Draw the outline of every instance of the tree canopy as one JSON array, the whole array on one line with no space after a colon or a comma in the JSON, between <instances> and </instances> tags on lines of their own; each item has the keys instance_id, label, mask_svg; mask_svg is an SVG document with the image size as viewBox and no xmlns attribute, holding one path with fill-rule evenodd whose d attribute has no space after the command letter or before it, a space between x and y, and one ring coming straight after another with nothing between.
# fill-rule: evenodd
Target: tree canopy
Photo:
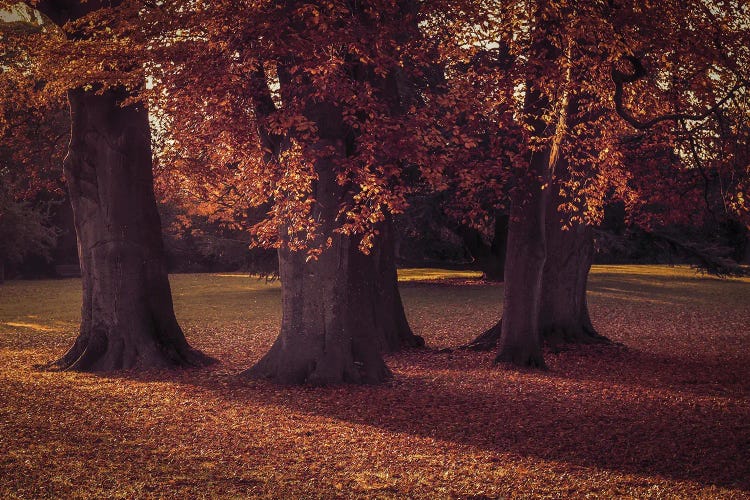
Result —
<instances>
[{"instance_id":1,"label":"tree canopy","mask_svg":"<svg viewBox=\"0 0 750 500\"><path fill-rule=\"evenodd\" d=\"M565 252L584 256L568 274L576 277L578 321L589 323L584 299L593 227L602 222L607 204L622 203L630 223L654 230L669 224L700 225L712 220L749 222L748 87L750 80L750 7L743 1L536 0L519 2L384 0L352 1L41 1L25 2L31 9L2 25L4 133L38 178L39 162L10 123L46 121L42 115L68 95L74 123L68 159L96 171L105 149L123 153L111 144L96 144L89 134L76 138L76 117L106 97L110 115L142 114L143 181L150 184L152 161L159 194L201 215L249 231L254 245L278 249L289 306L274 353L295 342L286 337L304 325L334 337L352 357L341 368L315 375L324 380L378 381L388 374L377 352L385 346L418 345L404 318L384 328L377 316L403 317L395 283L391 218L405 211L410 200L439 193L444 211L457 222L483 231L501 213L509 213L505 298L499 361L541 365L540 334L540 316L547 296L561 296L549 271L553 261L566 266ZM279 360L262 361L265 372L287 369L286 381L303 380L321 364L304 358L298 368ZM134 131L124 120L104 135L120 139ZM356 302L379 304L368 320L356 315ZM371 336L351 336L362 322L377 326ZM304 276L326 283L317 297ZM145 162L145 149L153 150L153 160ZM316 353L331 341L307 350ZM96 127L112 126L105 117Z\"/></svg>"}]
</instances>

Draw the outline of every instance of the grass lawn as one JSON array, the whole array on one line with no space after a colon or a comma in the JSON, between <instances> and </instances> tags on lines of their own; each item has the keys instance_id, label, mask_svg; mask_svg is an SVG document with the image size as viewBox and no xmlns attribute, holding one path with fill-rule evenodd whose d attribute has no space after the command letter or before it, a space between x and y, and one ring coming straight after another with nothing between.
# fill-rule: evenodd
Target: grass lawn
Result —
<instances>
[{"instance_id":1,"label":"grass lawn","mask_svg":"<svg viewBox=\"0 0 750 500\"><path fill-rule=\"evenodd\" d=\"M492 353L436 351L467 342L498 319L503 286L479 283L473 273L432 270L402 270L402 292L409 320L430 347L387 357L395 378L383 386L314 388L280 387L261 382L241 383L233 376L256 361L272 345L280 319L280 285L234 274L171 275L177 315L191 343L223 362L208 369L107 375L38 372L32 367L61 355L76 335L80 304L80 280L9 282L0 286L0 498L143 497L195 498L236 497L310 498L359 497L469 498L520 497L705 497L750 498L750 279L720 280L695 274L691 269L650 266L594 266L588 295L593 321L601 333L623 345L583 347L546 355L549 371L512 371L492 365Z\"/></svg>"}]
</instances>

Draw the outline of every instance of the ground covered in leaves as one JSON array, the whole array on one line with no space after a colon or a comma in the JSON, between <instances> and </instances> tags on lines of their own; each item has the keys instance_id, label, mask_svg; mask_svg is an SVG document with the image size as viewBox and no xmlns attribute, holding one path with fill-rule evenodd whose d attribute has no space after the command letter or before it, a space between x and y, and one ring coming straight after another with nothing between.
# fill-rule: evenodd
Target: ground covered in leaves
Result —
<instances>
[{"instance_id":1,"label":"ground covered in leaves","mask_svg":"<svg viewBox=\"0 0 750 500\"><path fill-rule=\"evenodd\" d=\"M644 266L594 267L589 294L593 322L600 332L622 345L578 348L546 355L549 371L512 371L492 365L492 354L439 350L462 344L497 320L503 286L483 284L465 273L412 270L402 272L402 289L409 319L430 347L387 357L395 376L391 383L375 387L294 388L238 381L234 375L261 357L275 338L280 317L278 284L236 275L172 275L177 314L191 343L223 362L215 367L178 372L124 373L109 376L35 371L33 367L63 353L76 334L80 295L79 280L8 282L0 287L0 498L143 497L207 498L224 497L324 498L345 497L484 498L505 497L750 497L750 279L721 280L698 276L688 269Z\"/></svg>"}]
</instances>

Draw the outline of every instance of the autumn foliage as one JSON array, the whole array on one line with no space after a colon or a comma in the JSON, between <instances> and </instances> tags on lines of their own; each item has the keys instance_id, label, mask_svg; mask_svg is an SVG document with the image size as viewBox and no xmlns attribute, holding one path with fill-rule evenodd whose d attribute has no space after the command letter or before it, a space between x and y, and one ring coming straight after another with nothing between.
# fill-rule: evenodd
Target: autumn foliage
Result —
<instances>
[{"instance_id":1,"label":"autumn foliage","mask_svg":"<svg viewBox=\"0 0 750 500\"><path fill-rule=\"evenodd\" d=\"M74 215L82 277L81 316L75 316L70 283L11 284L0 298L0 465L13 473L0 475L0 491L32 496L72 496L83 490L96 496L350 496L482 498L500 496L742 496L748 493L747 281L692 277L686 269L598 268L589 286L595 231L613 204L624 208L625 222L695 254L703 267L721 274L743 273L674 236L674 229L730 224L750 232L750 5L740 0L585 1L385 0L117 0L0 0L0 234L16 245L0 244L0 259L19 259L21 237L45 249L52 238L38 212L23 213L28 202L67 189ZM504 257L503 288L463 277L398 284L395 219L421 202L474 237L493 227ZM188 227L192 216L276 254L279 281L271 285L239 276L179 276L173 301L156 199L175 208L174 226ZM477 347L477 339L494 352L491 357L461 347ZM108 372L108 376L47 371Z\"/></svg>"},{"instance_id":2,"label":"autumn foliage","mask_svg":"<svg viewBox=\"0 0 750 500\"><path fill-rule=\"evenodd\" d=\"M23 19L3 24L5 130L15 155L27 161L32 179L42 176L33 138L23 134L24 122L51 123L39 114L53 109L71 88L98 94L117 90L122 106L148 106L159 194L212 220L249 231L256 245L302 251L312 260L334 244L333 234L351 239L365 254L374 246L388 218L403 211L414 193L447 192L445 211L461 223L482 227L497 210L511 210L511 236L541 234L534 224L570 226L600 224L607 203L623 202L630 222L649 229L671 224L703 224L707 220L747 220L747 7L741 2L554 2L428 2L380 0L362 3L338 2L28 2L45 16L15 6ZM536 195L541 205L552 203L560 209L537 221L527 220ZM329 176L337 191L331 200L321 200L318 190Z\"/></svg>"}]
</instances>

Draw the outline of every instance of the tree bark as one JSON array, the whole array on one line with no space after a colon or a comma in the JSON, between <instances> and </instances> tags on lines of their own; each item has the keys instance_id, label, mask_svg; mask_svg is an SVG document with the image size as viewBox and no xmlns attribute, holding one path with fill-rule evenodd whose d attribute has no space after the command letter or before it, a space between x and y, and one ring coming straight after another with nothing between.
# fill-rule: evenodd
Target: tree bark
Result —
<instances>
[{"instance_id":1,"label":"tree bark","mask_svg":"<svg viewBox=\"0 0 750 500\"><path fill-rule=\"evenodd\" d=\"M358 248L359 238L332 232L340 203L347 193L336 181L333 158L316 159L315 167L318 178L312 195L315 200L314 217L321 222L320 238L331 234L331 244L315 259L308 259L305 252L290 250L282 247L279 252L282 293L282 321L280 334L267 354L255 365L242 373L243 377L266 379L283 384L328 385L342 383L379 383L392 376L382 357L382 351L397 347L408 332L404 330L405 318L400 318L394 308L402 309L399 301L389 300L394 289L382 286L393 282L380 277L380 264L389 261L388 250L375 248L370 255L363 255ZM319 148L342 146L321 141Z\"/></svg>"},{"instance_id":2,"label":"tree bark","mask_svg":"<svg viewBox=\"0 0 750 500\"><path fill-rule=\"evenodd\" d=\"M589 314L586 295L588 274L593 260L593 229L589 226L578 224L567 230L563 230L561 216L557 208L560 200L558 196L551 196L552 201L548 205L546 217L546 259L543 273L541 303L539 311L539 329L543 342L553 347L566 343L573 344L607 343L608 339L598 333L592 324ZM495 348L501 335L502 319L462 348L480 351L489 351Z\"/></svg>"},{"instance_id":3,"label":"tree bark","mask_svg":"<svg viewBox=\"0 0 750 500\"><path fill-rule=\"evenodd\" d=\"M567 230L563 230L556 204L552 203L548 211L547 234L547 259L544 270L542 299L540 311L540 327L542 336L545 342L554 347L566 343L583 344L609 342L606 338L597 333L590 320L586 295L588 274L593 260L593 235L591 226L577 224Z\"/></svg>"},{"instance_id":4,"label":"tree bark","mask_svg":"<svg viewBox=\"0 0 750 500\"><path fill-rule=\"evenodd\" d=\"M395 239L391 221L388 219L378 226L380 234L368 256L359 252L357 260L363 274L370 274L370 278L365 280L374 282L366 301L373 309L373 317L376 329L380 332L381 342L381 351L391 353L407 348L423 347L425 343L423 338L413 333L406 317L398 286L398 281L395 254Z\"/></svg>"},{"instance_id":5,"label":"tree bark","mask_svg":"<svg viewBox=\"0 0 750 500\"><path fill-rule=\"evenodd\" d=\"M71 139L64 169L74 216L81 267L83 291L82 320L79 335L71 349L49 367L64 370L101 371L125 369L162 368L204 365L214 360L189 346L175 318L161 235L160 222L153 191L151 144L147 110L141 106L120 107L119 102L128 95L123 91L107 90L102 96L76 88L69 92L71 119Z\"/></svg>"},{"instance_id":6,"label":"tree bark","mask_svg":"<svg viewBox=\"0 0 750 500\"><path fill-rule=\"evenodd\" d=\"M546 179L550 155L549 150L546 148L532 153L527 175L522 175L518 184L511 194L511 206L505 267L505 280L503 310L496 362L508 362L512 365L545 368L541 347L541 338L539 334L539 313L542 295L543 271L546 258L545 217L547 190L542 189L542 179Z\"/></svg>"}]
</instances>

